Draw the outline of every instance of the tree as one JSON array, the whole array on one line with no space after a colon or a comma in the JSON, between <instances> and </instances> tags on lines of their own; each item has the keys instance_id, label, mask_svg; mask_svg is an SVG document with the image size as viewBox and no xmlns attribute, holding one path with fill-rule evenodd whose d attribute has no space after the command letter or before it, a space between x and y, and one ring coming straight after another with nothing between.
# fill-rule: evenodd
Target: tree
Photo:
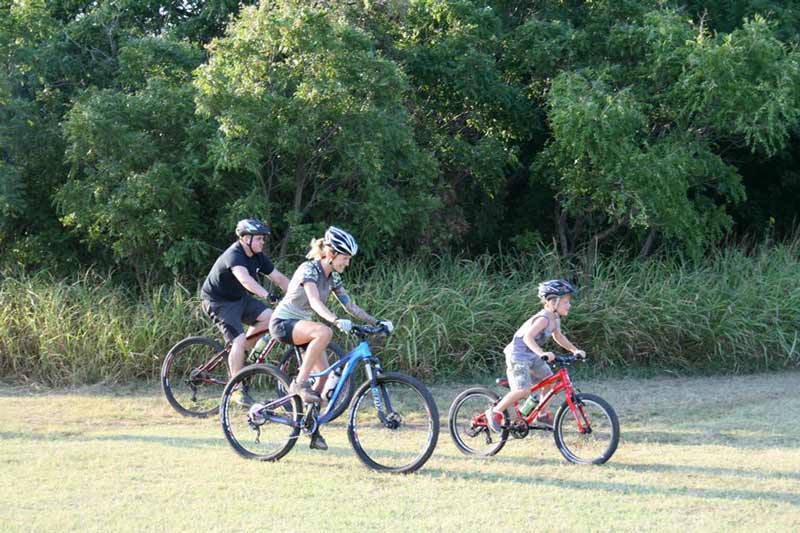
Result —
<instances>
[{"instance_id":1,"label":"tree","mask_svg":"<svg viewBox=\"0 0 800 533\"><path fill-rule=\"evenodd\" d=\"M228 203L228 220L250 214L267 217L282 237L279 254L303 250L310 236L319 235L326 224L336 223L355 228L367 256L416 247L416 237L431 229L431 213L437 208L434 161L417 146L409 131L409 117L403 105L408 86L399 68L376 52L368 36L324 8L309 7L303 2L286 1L243 10L240 19L229 28L227 37L211 42L209 62L198 71L197 82L199 111L215 121L219 130L210 152L219 172L220 200Z\"/></svg>"},{"instance_id":2,"label":"tree","mask_svg":"<svg viewBox=\"0 0 800 533\"><path fill-rule=\"evenodd\" d=\"M688 21L669 11L650 12L640 24L619 24L610 33L620 63L563 72L556 78L548 96L548 118L554 133L541 157L538 176L546 177L557 191L565 214L585 219L594 230L591 239L597 241L624 227L653 231L682 243L690 252L697 253L716 241L732 224L726 208L745 198L738 170L722 158L727 148L743 146L770 156L786 144L790 129L800 117L800 55L776 39L771 26L758 17L729 35L712 36L702 27L693 29ZM562 249L570 250L563 224L561 232Z\"/></svg>"},{"instance_id":3,"label":"tree","mask_svg":"<svg viewBox=\"0 0 800 533\"><path fill-rule=\"evenodd\" d=\"M58 191L56 199L62 223L78 235L91 247L111 249L114 259L133 269L142 282L148 270L169 269L176 273L190 271L210 253L202 238L208 233L202 207L197 199L197 189L203 187L204 141L211 132L209 124L195 115L194 90L189 82L192 70L201 60L199 51L186 45L147 38L128 42L119 52L120 67L117 82L128 91L108 89L89 91L75 104L66 116L67 161L71 164L70 178Z\"/></svg>"}]
</instances>

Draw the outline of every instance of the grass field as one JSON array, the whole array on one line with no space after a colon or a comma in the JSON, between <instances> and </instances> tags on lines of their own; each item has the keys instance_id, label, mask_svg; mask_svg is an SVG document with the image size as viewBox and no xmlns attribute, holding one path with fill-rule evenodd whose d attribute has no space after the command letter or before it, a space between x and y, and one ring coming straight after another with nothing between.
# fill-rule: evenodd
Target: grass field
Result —
<instances>
[{"instance_id":1,"label":"grass field","mask_svg":"<svg viewBox=\"0 0 800 533\"><path fill-rule=\"evenodd\" d=\"M0 531L83 530L215 530L312 531L316 530L439 531L607 531L611 530L708 531L799 531L800 524L800 372L710 378L585 381L577 384L582 390L602 395L618 410L623 435L618 451L607 465L587 467L568 464L558 452L549 433L511 442L495 458L475 459L461 455L450 440L445 419L449 403L463 386L454 384L432 387L443 417L438 449L419 473L407 477L376 474L363 467L350 448L343 421L324 428L330 451L310 451L305 436L291 453L278 463L259 463L238 458L224 440L217 420L188 420L173 412L154 385L34 391L12 386L0 387Z\"/></svg>"}]
</instances>

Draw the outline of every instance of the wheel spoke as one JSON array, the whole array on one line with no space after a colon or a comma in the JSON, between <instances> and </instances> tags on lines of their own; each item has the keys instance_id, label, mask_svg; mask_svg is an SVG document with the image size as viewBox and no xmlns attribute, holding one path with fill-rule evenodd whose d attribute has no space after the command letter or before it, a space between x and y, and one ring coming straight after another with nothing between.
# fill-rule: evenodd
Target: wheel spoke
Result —
<instances>
[{"instance_id":1,"label":"wheel spoke","mask_svg":"<svg viewBox=\"0 0 800 533\"><path fill-rule=\"evenodd\" d=\"M279 375L278 370L271 370L265 365L259 365L242 370L226 388L223 394L222 419L223 430L228 441L241 456L262 460L277 460L291 449L299 431L298 425L300 404L297 399L292 397L282 399L277 392L279 386L288 387L285 376ZM249 396L256 402L253 406L243 406L233 402L232 393L241 382L246 382Z\"/></svg>"},{"instance_id":2,"label":"wheel spoke","mask_svg":"<svg viewBox=\"0 0 800 533\"><path fill-rule=\"evenodd\" d=\"M496 454L505 444L508 433L505 429L501 434L493 434L486 424L484 412L496 402L497 398L496 394L490 390L482 387L477 387L463 392L456 398L450 408L448 422L451 436L458 449L464 454L488 456Z\"/></svg>"},{"instance_id":3,"label":"wheel spoke","mask_svg":"<svg viewBox=\"0 0 800 533\"><path fill-rule=\"evenodd\" d=\"M362 386L354 401L348 431L351 442L360 458L373 469L401 472L409 472L417 469L427 460L435 446L438 434L438 413L429 393L411 378L395 374L388 377L380 377L379 394L384 412L383 421L374 403L374 397L370 386Z\"/></svg>"},{"instance_id":4,"label":"wheel spoke","mask_svg":"<svg viewBox=\"0 0 800 533\"><path fill-rule=\"evenodd\" d=\"M208 416L217 412L220 396L228 378L226 354L219 355L223 347L211 338L195 337L184 340L171 350L166 359L162 368L162 387L169 402L180 413L189 416Z\"/></svg>"},{"instance_id":5,"label":"wheel spoke","mask_svg":"<svg viewBox=\"0 0 800 533\"><path fill-rule=\"evenodd\" d=\"M619 425L616 415L611 407L601 398L589 394L581 396L576 403L574 413L568 406L566 402L561 408L556 418L555 429L556 444L564 456L572 462L600 464L606 462L616 450L619 438Z\"/></svg>"}]
</instances>

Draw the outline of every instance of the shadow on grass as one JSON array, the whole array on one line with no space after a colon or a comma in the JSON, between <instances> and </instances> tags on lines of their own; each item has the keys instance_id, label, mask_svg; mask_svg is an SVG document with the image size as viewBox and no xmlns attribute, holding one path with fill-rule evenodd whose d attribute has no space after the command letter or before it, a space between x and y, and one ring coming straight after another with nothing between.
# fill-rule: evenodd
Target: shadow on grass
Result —
<instances>
[{"instance_id":1,"label":"shadow on grass","mask_svg":"<svg viewBox=\"0 0 800 533\"><path fill-rule=\"evenodd\" d=\"M167 445L182 448L208 448L225 447L234 452L229 446L224 437L180 437L124 434L106 435L86 435L80 432L63 431L59 432L38 433L32 432L0 432L0 440L13 439L38 442L47 441L63 441L87 443L92 442L134 442ZM343 447L331 446L325 453L326 455L345 456L354 456L354 451L349 447ZM308 437L302 435L297 438L297 442L292 451L304 448L308 451L315 454L321 452L308 450Z\"/></svg>"},{"instance_id":2,"label":"shadow on grass","mask_svg":"<svg viewBox=\"0 0 800 533\"><path fill-rule=\"evenodd\" d=\"M800 508L800 494L770 491L709 489L674 487L665 487L628 483L621 483L597 481L576 481L559 478L550 478L542 476L509 475L478 472L454 472L439 468L422 468L417 475L435 478L458 478L495 484L499 481L509 481L526 485L543 486L548 486L578 490L602 491L611 494L634 494L642 496L667 496L696 497L708 499L770 501L781 503L786 503Z\"/></svg>"},{"instance_id":3,"label":"shadow on grass","mask_svg":"<svg viewBox=\"0 0 800 533\"><path fill-rule=\"evenodd\" d=\"M37 433L33 432L0 432L0 440L11 439L16 439L39 442L46 441L98 442L111 442L116 441L166 444L173 446L195 448L217 446L226 442L222 437L217 438L203 437L181 437L138 435L119 434L113 435L86 435L80 432L60 432Z\"/></svg>"},{"instance_id":4,"label":"shadow on grass","mask_svg":"<svg viewBox=\"0 0 800 533\"><path fill-rule=\"evenodd\" d=\"M755 479L773 479L777 480L781 479L800 480L800 473L796 472L786 472L767 470L743 470L731 468L708 467L688 465L684 465L662 464L658 463L650 464L620 464L608 463L601 468L616 470L646 473L666 473L689 474L697 474L705 476L736 477Z\"/></svg>"},{"instance_id":5,"label":"shadow on grass","mask_svg":"<svg viewBox=\"0 0 800 533\"><path fill-rule=\"evenodd\" d=\"M775 447L777 445L789 448L800 448L800 441L796 434L777 433L747 436L731 434L731 431L710 430L699 428L695 431L670 430L666 431L627 431L623 429L621 436L622 442L650 444L670 444L696 446L719 445L730 446L736 448L759 449Z\"/></svg>"}]
</instances>

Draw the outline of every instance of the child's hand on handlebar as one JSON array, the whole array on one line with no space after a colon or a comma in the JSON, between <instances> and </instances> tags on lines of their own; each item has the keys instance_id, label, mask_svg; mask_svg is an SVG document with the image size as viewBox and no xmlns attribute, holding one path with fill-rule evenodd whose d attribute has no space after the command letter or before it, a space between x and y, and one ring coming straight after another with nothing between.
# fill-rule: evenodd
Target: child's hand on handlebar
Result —
<instances>
[{"instance_id":1,"label":"child's hand on handlebar","mask_svg":"<svg viewBox=\"0 0 800 533\"><path fill-rule=\"evenodd\" d=\"M552 352L543 352L540 356L542 359L548 362L551 362L555 361L555 354Z\"/></svg>"},{"instance_id":2,"label":"child's hand on handlebar","mask_svg":"<svg viewBox=\"0 0 800 533\"><path fill-rule=\"evenodd\" d=\"M573 355L578 358L581 359L585 360L587 357L587 355L585 351L581 350L577 350L573 352Z\"/></svg>"}]
</instances>

